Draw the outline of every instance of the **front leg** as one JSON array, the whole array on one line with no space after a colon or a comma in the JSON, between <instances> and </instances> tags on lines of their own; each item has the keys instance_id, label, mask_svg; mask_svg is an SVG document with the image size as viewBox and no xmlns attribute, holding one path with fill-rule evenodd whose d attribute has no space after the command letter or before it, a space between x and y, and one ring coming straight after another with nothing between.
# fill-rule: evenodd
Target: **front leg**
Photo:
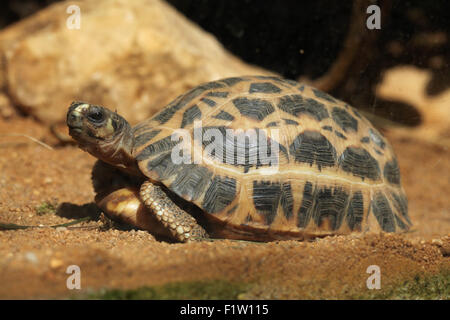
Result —
<instances>
[{"instance_id":1,"label":"front leg","mask_svg":"<svg viewBox=\"0 0 450 320\"><path fill-rule=\"evenodd\" d=\"M204 228L198 224L196 220L189 214L177 206L166 194L160 187L153 184L149 181L147 181L142 184L140 191L140 196L145 205L166 228L170 230L174 237L180 241L186 242L210 238Z\"/></svg>"}]
</instances>

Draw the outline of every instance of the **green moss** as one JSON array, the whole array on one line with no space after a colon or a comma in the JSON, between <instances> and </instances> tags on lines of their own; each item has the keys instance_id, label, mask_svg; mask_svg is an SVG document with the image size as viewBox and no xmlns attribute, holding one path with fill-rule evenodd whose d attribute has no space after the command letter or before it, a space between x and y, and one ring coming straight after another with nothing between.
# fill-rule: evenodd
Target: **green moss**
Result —
<instances>
[{"instance_id":1,"label":"green moss","mask_svg":"<svg viewBox=\"0 0 450 320\"><path fill-rule=\"evenodd\" d=\"M37 215L42 215L56 212L56 204L55 204L48 202L43 202L43 203L36 207L35 208Z\"/></svg>"},{"instance_id":2,"label":"green moss","mask_svg":"<svg viewBox=\"0 0 450 320\"><path fill-rule=\"evenodd\" d=\"M100 290L95 292L73 297L75 299L120 299L124 300L143 299L165 300L166 299L192 299L196 300L227 299L231 300L236 299L264 299L265 295L260 296L257 292L269 293L268 297L277 299L278 298L269 294L274 289L265 282L249 284L230 282L222 280L214 280L212 281L182 282L171 283L160 286L144 287L132 290L106 289ZM368 300L381 299L391 300L396 299L424 300L428 299L439 300L446 300L450 299L450 269L444 269L439 274L417 275L412 279L403 281L384 287L379 290L359 289L353 290L349 287L344 288L338 296L333 296L333 299L364 299ZM282 294L283 298L296 299L330 299L327 293L321 290L312 290L306 295L290 287L286 296ZM283 288L277 287L275 291L279 292Z\"/></svg>"},{"instance_id":3,"label":"green moss","mask_svg":"<svg viewBox=\"0 0 450 320\"><path fill-rule=\"evenodd\" d=\"M395 285L392 285L387 288L378 290L368 290L368 292L361 295L357 295L349 298L358 299L407 299L414 300L418 299L425 300L431 299L436 300L446 300L450 299L450 269L443 269L440 273L433 275L417 275L411 280L399 282Z\"/></svg>"},{"instance_id":4,"label":"green moss","mask_svg":"<svg viewBox=\"0 0 450 320\"><path fill-rule=\"evenodd\" d=\"M170 283L162 286L144 287L131 290L105 289L76 298L91 299L102 299L109 300L114 299L123 300L146 299L162 300L171 299L194 299L198 300L225 299L238 299L239 295L246 292L248 285L220 280L215 280L211 281L183 282Z\"/></svg>"}]
</instances>

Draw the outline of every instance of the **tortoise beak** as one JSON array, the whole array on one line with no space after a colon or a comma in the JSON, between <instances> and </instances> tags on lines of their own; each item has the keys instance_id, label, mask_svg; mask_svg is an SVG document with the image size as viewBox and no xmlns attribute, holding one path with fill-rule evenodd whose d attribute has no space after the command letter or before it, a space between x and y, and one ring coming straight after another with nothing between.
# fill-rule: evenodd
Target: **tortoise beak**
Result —
<instances>
[{"instance_id":1,"label":"tortoise beak","mask_svg":"<svg viewBox=\"0 0 450 320\"><path fill-rule=\"evenodd\" d=\"M83 117L84 117L81 111L81 110L85 104L86 103L78 102L73 102L69 108L66 119L67 126L69 127L69 133L71 136L74 132L74 134L78 134L81 133L83 125Z\"/></svg>"}]
</instances>

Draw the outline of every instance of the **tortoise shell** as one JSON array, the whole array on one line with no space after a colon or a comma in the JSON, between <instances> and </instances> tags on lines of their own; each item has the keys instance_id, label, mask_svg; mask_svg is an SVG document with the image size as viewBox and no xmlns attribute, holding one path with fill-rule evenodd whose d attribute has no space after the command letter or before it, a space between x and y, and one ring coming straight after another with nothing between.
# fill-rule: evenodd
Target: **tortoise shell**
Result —
<instances>
[{"instance_id":1,"label":"tortoise shell","mask_svg":"<svg viewBox=\"0 0 450 320\"><path fill-rule=\"evenodd\" d=\"M407 210L407 199L401 185L398 163L391 146L369 121L348 104L310 86L274 77L258 76L228 78L203 84L180 96L154 116L132 128L135 139L133 154L142 173L152 180L160 182L177 195L195 204L211 219L234 232L267 233L282 235L314 235L343 234L355 231L407 231L411 225ZM175 155L183 161L173 161Z\"/></svg>"}]
</instances>

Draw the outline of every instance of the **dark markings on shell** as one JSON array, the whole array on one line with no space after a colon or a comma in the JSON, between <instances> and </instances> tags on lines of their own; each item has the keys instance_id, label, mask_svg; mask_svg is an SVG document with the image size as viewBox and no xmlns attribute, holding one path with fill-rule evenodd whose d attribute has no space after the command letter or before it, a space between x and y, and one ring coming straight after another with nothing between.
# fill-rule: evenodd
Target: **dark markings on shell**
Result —
<instances>
[{"instance_id":1,"label":"dark markings on shell","mask_svg":"<svg viewBox=\"0 0 450 320\"><path fill-rule=\"evenodd\" d=\"M378 149L374 148L373 150L379 155L383 156L384 155L383 152L379 151Z\"/></svg>"},{"instance_id":2,"label":"dark markings on shell","mask_svg":"<svg viewBox=\"0 0 450 320\"><path fill-rule=\"evenodd\" d=\"M277 141L273 140L272 139L273 143L279 144L278 145L279 150L284 154L284 155L288 161L289 163L289 157L287 149L284 145L278 143ZM268 154L270 157L269 153ZM270 144L269 145L270 147Z\"/></svg>"},{"instance_id":3,"label":"dark markings on shell","mask_svg":"<svg viewBox=\"0 0 450 320\"><path fill-rule=\"evenodd\" d=\"M201 98L201 101L208 105L209 107L213 107L216 106L216 102L213 100L206 98Z\"/></svg>"},{"instance_id":4,"label":"dark markings on shell","mask_svg":"<svg viewBox=\"0 0 450 320\"><path fill-rule=\"evenodd\" d=\"M207 168L193 164L182 164L180 169L174 181L170 186L170 189L178 195L182 197L187 200L197 200L203 193L206 187L211 180L212 174Z\"/></svg>"},{"instance_id":5,"label":"dark markings on shell","mask_svg":"<svg viewBox=\"0 0 450 320\"><path fill-rule=\"evenodd\" d=\"M342 139L347 140L347 137L340 132L336 130L334 131L336 132L334 132L336 136Z\"/></svg>"},{"instance_id":6,"label":"dark markings on shell","mask_svg":"<svg viewBox=\"0 0 450 320\"><path fill-rule=\"evenodd\" d=\"M327 219L329 224L330 230L337 230L341 225L346 211L345 211L349 195L345 190L339 187L324 187L316 191L312 216L316 225L320 227Z\"/></svg>"},{"instance_id":7,"label":"dark markings on shell","mask_svg":"<svg viewBox=\"0 0 450 320\"><path fill-rule=\"evenodd\" d=\"M142 133L142 134L137 135L134 139L134 148L139 147L143 145L148 142L161 132L161 130L153 130L151 131Z\"/></svg>"},{"instance_id":8,"label":"dark markings on shell","mask_svg":"<svg viewBox=\"0 0 450 320\"><path fill-rule=\"evenodd\" d=\"M335 165L336 161L336 151L332 144L323 135L316 131L305 131L298 135L290 146L290 154L294 157L296 162L300 162L309 163L311 166L315 163L318 167L320 171L322 167L331 167Z\"/></svg>"},{"instance_id":9,"label":"dark markings on shell","mask_svg":"<svg viewBox=\"0 0 450 320\"><path fill-rule=\"evenodd\" d=\"M229 92L223 91L211 91L206 94L206 96L215 97L224 98L228 97Z\"/></svg>"},{"instance_id":10,"label":"dark markings on shell","mask_svg":"<svg viewBox=\"0 0 450 320\"><path fill-rule=\"evenodd\" d=\"M398 185L400 184L400 169L398 166L397 159L393 158L391 161L387 161L384 167L383 174L387 181L390 183Z\"/></svg>"},{"instance_id":11,"label":"dark markings on shell","mask_svg":"<svg viewBox=\"0 0 450 320\"><path fill-rule=\"evenodd\" d=\"M280 202L283 209L283 212L286 218L289 219L292 217L293 213L293 205L294 201L292 192L291 185L290 183L283 183L281 189L281 197Z\"/></svg>"},{"instance_id":12,"label":"dark markings on shell","mask_svg":"<svg viewBox=\"0 0 450 320\"><path fill-rule=\"evenodd\" d=\"M228 164L234 164L235 162L231 159L226 158L227 150L234 150L235 146L234 143L234 139L230 138L227 134L227 130L232 129L225 126L209 126L207 127L202 127L202 144L204 149L208 148L210 151L210 153L206 153L206 156ZM222 154L219 152L222 151Z\"/></svg>"},{"instance_id":13,"label":"dark markings on shell","mask_svg":"<svg viewBox=\"0 0 450 320\"><path fill-rule=\"evenodd\" d=\"M398 194L394 192L391 192L392 197L393 201L392 202L395 208L400 214L408 223L410 225L412 224L409 217L408 212L408 201L406 197L402 194Z\"/></svg>"},{"instance_id":14,"label":"dark markings on shell","mask_svg":"<svg viewBox=\"0 0 450 320\"><path fill-rule=\"evenodd\" d=\"M229 177L225 177L215 176L212 181L205 194L204 199L202 204L202 208L208 213L216 213L222 211L226 207L232 203L236 196L236 180Z\"/></svg>"},{"instance_id":15,"label":"dark markings on shell","mask_svg":"<svg viewBox=\"0 0 450 320\"><path fill-rule=\"evenodd\" d=\"M227 78L220 80L220 81L224 83L228 86L233 86L238 83L243 81L247 81L248 79L243 78L239 77L229 77L231 78Z\"/></svg>"},{"instance_id":16,"label":"dark markings on shell","mask_svg":"<svg viewBox=\"0 0 450 320\"><path fill-rule=\"evenodd\" d=\"M267 116L275 111L274 108L270 102L262 99L250 99L243 97L239 98L236 98L232 100L235 106L243 116L259 121L261 121Z\"/></svg>"},{"instance_id":17,"label":"dark markings on shell","mask_svg":"<svg viewBox=\"0 0 450 320\"><path fill-rule=\"evenodd\" d=\"M370 138L366 136L362 138L361 138L360 142L363 143L370 143Z\"/></svg>"},{"instance_id":18,"label":"dark markings on shell","mask_svg":"<svg viewBox=\"0 0 450 320\"><path fill-rule=\"evenodd\" d=\"M227 211L227 214L230 215L235 212L238 207L238 205L234 205L231 209Z\"/></svg>"},{"instance_id":19,"label":"dark markings on shell","mask_svg":"<svg viewBox=\"0 0 450 320\"><path fill-rule=\"evenodd\" d=\"M362 119L362 117L360 113L359 113L354 107L353 110L352 110L356 117L359 117L357 118Z\"/></svg>"},{"instance_id":20,"label":"dark markings on shell","mask_svg":"<svg viewBox=\"0 0 450 320\"><path fill-rule=\"evenodd\" d=\"M356 191L353 195L349 202L347 211L346 220L348 227L353 231L362 231L362 224L364 213L364 207L363 196L361 191Z\"/></svg>"},{"instance_id":21,"label":"dark markings on shell","mask_svg":"<svg viewBox=\"0 0 450 320\"><path fill-rule=\"evenodd\" d=\"M369 136L372 141L378 146L382 149L384 149L386 144L380 134L379 134L374 130L371 128L369 128Z\"/></svg>"},{"instance_id":22,"label":"dark markings on shell","mask_svg":"<svg viewBox=\"0 0 450 320\"><path fill-rule=\"evenodd\" d=\"M313 88L312 89L312 90L315 96L319 98L321 98L328 101L332 103L336 103L336 101L333 97L326 93L317 89Z\"/></svg>"},{"instance_id":23,"label":"dark markings on shell","mask_svg":"<svg viewBox=\"0 0 450 320\"><path fill-rule=\"evenodd\" d=\"M283 118L283 121L284 119L286 125L299 125L299 124L298 122L294 120L288 119Z\"/></svg>"},{"instance_id":24,"label":"dark markings on shell","mask_svg":"<svg viewBox=\"0 0 450 320\"><path fill-rule=\"evenodd\" d=\"M274 127L278 126L278 122L274 121L275 122L271 122L266 125L266 127Z\"/></svg>"},{"instance_id":25,"label":"dark markings on shell","mask_svg":"<svg viewBox=\"0 0 450 320\"><path fill-rule=\"evenodd\" d=\"M253 200L254 206L257 212L263 216L267 225L270 225L273 221L276 215L279 203L281 191L280 183L274 183L267 181L253 181Z\"/></svg>"},{"instance_id":26,"label":"dark markings on shell","mask_svg":"<svg viewBox=\"0 0 450 320\"><path fill-rule=\"evenodd\" d=\"M301 228L306 228L312 218L316 225L320 227L327 221L329 225L330 230L337 230L341 225L345 215L348 202L349 194L343 189L339 187L324 187L319 189L315 188L311 182L306 181L303 192L302 202L297 217L297 225ZM355 207L357 206L355 202Z\"/></svg>"},{"instance_id":27,"label":"dark markings on shell","mask_svg":"<svg viewBox=\"0 0 450 320\"><path fill-rule=\"evenodd\" d=\"M176 174L181 168L182 164L175 164L172 160L171 156L171 152L166 152L160 155L159 155L154 159L150 160L147 164L147 169L149 172L153 171L157 173L160 180L164 180L169 178Z\"/></svg>"},{"instance_id":28,"label":"dark markings on shell","mask_svg":"<svg viewBox=\"0 0 450 320\"><path fill-rule=\"evenodd\" d=\"M338 107L334 107L332 110L332 117L333 119L340 128L345 132L354 131L356 132L358 129L358 121L352 116L344 109Z\"/></svg>"},{"instance_id":29,"label":"dark markings on shell","mask_svg":"<svg viewBox=\"0 0 450 320\"><path fill-rule=\"evenodd\" d=\"M397 226L398 226L403 230L407 230L410 228L397 216L394 212L394 216Z\"/></svg>"},{"instance_id":30,"label":"dark markings on shell","mask_svg":"<svg viewBox=\"0 0 450 320\"><path fill-rule=\"evenodd\" d=\"M286 217L288 218L292 216L293 202L291 187L289 183L285 183L281 184L277 182L263 181L253 181L253 200L255 208L259 214L263 215L267 225L269 225L273 222L280 204Z\"/></svg>"},{"instance_id":31,"label":"dark markings on shell","mask_svg":"<svg viewBox=\"0 0 450 320\"><path fill-rule=\"evenodd\" d=\"M264 167L279 166L281 153L283 154L287 161L289 161L288 154L286 147L281 144L277 141L266 136L264 130L258 129L256 131L258 135L259 140L257 148L257 157L256 168ZM261 145L264 148L260 149ZM250 151L249 154L253 154ZM274 152L272 155L272 150Z\"/></svg>"},{"instance_id":32,"label":"dark markings on shell","mask_svg":"<svg viewBox=\"0 0 450 320\"><path fill-rule=\"evenodd\" d=\"M361 177L364 182L365 178L373 180L378 180L380 177L380 169L377 160L372 157L365 149L356 147L347 147L339 159L339 166L345 171L351 173L355 176Z\"/></svg>"},{"instance_id":33,"label":"dark markings on shell","mask_svg":"<svg viewBox=\"0 0 450 320\"><path fill-rule=\"evenodd\" d=\"M333 128L330 126L322 126L322 129L329 131L333 131Z\"/></svg>"},{"instance_id":34,"label":"dark markings on shell","mask_svg":"<svg viewBox=\"0 0 450 320\"><path fill-rule=\"evenodd\" d=\"M276 77L268 77L275 81L285 86L290 88L291 87L296 87L300 84L298 82L293 80L287 79L283 79Z\"/></svg>"},{"instance_id":35,"label":"dark markings on shell","mask_svg":"<svg viewBox=\"0 0 450 320\"><path fill-rule=\"evenodd\" d=\"M314 192L312 183L308 181L306 181L303 192L302 202L297 216L297 226L301 228L306 228L310 220L311 216L311 210L313 206L314 196Z\"/></svg>"},{"instance_id":36,"label":"dark markings on shell","mask_svg":"<svg viewBox=\"0 0 450 320\"><path fill-rule=\"evenodd\" d=\"M133 131L134 136L140 135L143 131L144 132L148 131L149 127L148 125L148 121L144 121L136 125L132 128L132 133Z\"/></svg>"},{"instance_id":37,"label":"dark markings on shell","mask_svg":"<svg viewBox=\"0 0 450 320\"><path fill-rule=\"evenodd\" d=\"M158 154L167 152L171 152L172 148L177 145L180 141L171 141L171 136L168 136L149 145L142 150L136 157L136 161L141 161Z\"/></svg>"},{"instance_id":38,"label":"dark markings on shell","mask_svg":"<svg viewBox=\"0 0 450 320\"><path fill-rule=\"evenodd\" d=\"M381 192L377 192L374 197L371 204L373 213L377 220L383 231L388 232L395 232L395 222L393 213L388 201L385 195Z\"/></svg>"},{"instance_id":39,"label":"dark markings on shell","mask_svg":"<svg viewBox=\"0 0 450 320\"><path fill-rule=\"evenodd\" d=\"M153 118L155 120L163 124L170 120L176 112L182 108L204 92L208 90L222 88L226 85L219 82L211 82L196 87L185 94L178 97Z\"/></svg>"},{"instance_id":40,"label":"dark markings on shell","mask_svg":"<svg viewBox=\"0 0 450 320\"><path fill-rule=\"evenodd\" d=\"M206 156L217 161L238 167L239 166L244 167L244 172L248 172L251 167L259 168L265 166L273 166L279 164L279 158L280 154L278 150L288 159L288 154L286 148L273 139L270 139L262 129L257 128L239 132L225 126L211 126L202 128L202 143ZM266 147L266 150L259 148L262 146Z\"/></svg>"},{"instance_id":41,"label":"dark markings on shell","mask_svg":"<svg viewBox=\"0 0 450 320\"><path fill-rule=\"evenodd\" d=\"M269 82L255 82L257 83L252 83L250 86L249 93L277 93L281 92L281 89L273 84Z\"/></svg>"},{"instance_id":42,"label":"dark markings on shell","mask_svg":"<svg viewBox=\"0 0 450 320\"><path fill-rule=\"evenodd\" d=\"M301 92L305 91L304 90L304 85L302 85L297 89Z\"/></svg>"},{"instance_id":43,"label":"dark markings on shell","mask_svg":"<svg viewBox=\"0 0 450 320\"><path fill-rule=\"evenodd\" d=\"M181 109L193 99L199 95L204 91L201 87L197 87L185 94L178 97L159 112L153 119L163 124L170 120L177 111Z\"/></svg>"},{"instance_id":44,"label":"dark markings on shell","mask_svg":"<svg viewBox=\"0 0 450 320\"><path fill-rule=\"evenodd\" d=\"M184 111L182 120L181 124L181 128L185 128L184 127L193 123L195 119L200 119L202 115L201 111L200 110L197 105L193 105L193 106L189 108Z\"/></svg>"},{"instance_id":45,"label":"dark markings on shell","mask_svg":"<svg viewBox=\"0 0 450 320\"><path fill-rule=\"evenodd\" d=\"M278 108L290 114L298 117L304 114L310 116L319 121L329 117L328 112L324 104L320 103L313 99L309 98L305 99L300 95L287 95L279 98Z\"/></svg>"},{"instance_id":46,"label":"dark markings on shell","mask_svg":"<svg viewBox=\"0 0 450 320\"><path fill-rule=\"evenodd\" d=\"M300 86L299 85L299 83L297 81L288 79L285 79L285 82L294 87Z\"/></svg>"},{"instance_id":47,"label":"dark markings on shell","mask_svg":"<svg viewBox=\"0 0 450 320\"><path fill-rule=\"evenodd\" d=\"M229 113L225 111L221 110L218 114L214 115L213 118L224 120L226 120L231 121L235 119L234 116Z\"/></svg>"}]
</instances>

